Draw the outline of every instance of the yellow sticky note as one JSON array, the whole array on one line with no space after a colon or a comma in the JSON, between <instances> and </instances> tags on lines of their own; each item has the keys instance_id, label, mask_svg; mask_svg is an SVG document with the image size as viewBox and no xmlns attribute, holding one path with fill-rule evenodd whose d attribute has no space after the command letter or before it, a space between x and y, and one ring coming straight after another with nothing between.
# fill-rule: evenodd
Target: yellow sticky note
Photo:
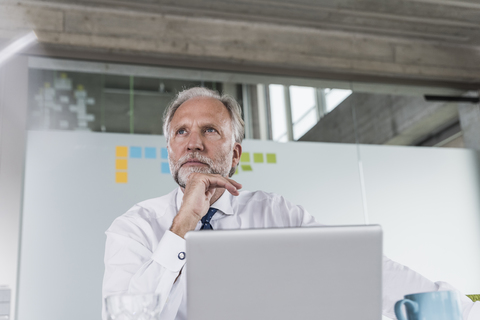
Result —
<instances>
[{"instance_id":1,"label":"yellow sticky note","mask_svg":"<svg viewBox=\"0 0 480 320\"><path fill-rule=\"evenodd\" d=\"M240 161L243 162L250 162L250 154L249 152L245 152L243 153L242 153Z\"/></svg>"},{"instance_id":2,"label":"yellow sticky note","mask_svg":"<svg viewBox=\"0 0 480 320\"><path fill-rule=\"evenodd\" d=\"M128 173L126 172L116 172L115 181L117 183L127 183L128 181Z\"/></svg>"},{"instance_id":3,"label":"yellow sticky note","mask_svg":"<svg viewBox=\"0 0 480 320\"><path fill-rule=\"evenodd\" d=\"M126 159L116 159L116 162L115 169L120 170L127 170L128 168L128 160Z\"/></svg>"},{"instance_id":4,"label":"yellow sticky note","mask_svg":"<svg viewBox=\"0 0 480 320\"><path fill-rule=\"evenodd\" d=\"M253 156L254 163L262 163L264 162L264 158L263 153L254 153Z\"/></svg>"},{"instance_id":5,"label":"yellow sticky note","mask_svg":"<svg viewBox=\"0 0 480 320\"><path fill-rule=\"evenodd\" d=\"M266 155L267 163L276 163L276 154L271 153L267 153Z\"/></svg>"},{"instance_id":6,"label":"yellow sticky note","mask_svg":"<svg viewBox=\"0 0 480 320\"><path fill-rule=\"evenodd\" d=\"M124 146L117 146L116 149L116 157L128 157L128 147Z\"/></svg>"},{"instance_id":7,"label":"yellow sticky note","mask_svg":"<svg viewBox=\"0 0 480 320\"><path fill-rule=\"evenodd\" d=\"M253 171L251 165L241 165L242 170L245 171Z\"/></svg>"}]
</instances>

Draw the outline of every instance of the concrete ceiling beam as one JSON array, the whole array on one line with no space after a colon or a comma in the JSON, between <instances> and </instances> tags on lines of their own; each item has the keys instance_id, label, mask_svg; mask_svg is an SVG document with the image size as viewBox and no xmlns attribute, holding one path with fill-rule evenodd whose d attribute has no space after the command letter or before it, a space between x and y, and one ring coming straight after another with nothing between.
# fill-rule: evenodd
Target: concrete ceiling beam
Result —
<instances>
[{"instance_id":1,"label":"concrete ceiling beam","mask_svg":"<svg viewBox=\"0 0 480 320\"><path fill-rule=\"evenodd\" d=\"M83 1L84 5L61 4L50 1L10 2L0 3L0 36L7 37L32 29L36 31L42 44L49 46L59 46L82 50L93 50L134 55L144 53L164 59L170 57L196 60L225 61L247 66L260 65L281 69L293 69L342 74L375 76L394 79L414 79L458 82L476 84L480 82L480 47L455 43L384 36L380 34L358 33L292 25L213 18L202 16L164 14L122 10L122 1L112 1L119 6L113 9L95 6L90 1ZM342 1L338 7L329 10L354 10L353 1ZM299 8L313 4L303 1ZM331 5L327 0L322 6ZM182 1L179 6L185 4L189 1ZM239 5L246 5L244 0ZM398 28L404 33L405 28Z\"/></svg>"}]
</instances>

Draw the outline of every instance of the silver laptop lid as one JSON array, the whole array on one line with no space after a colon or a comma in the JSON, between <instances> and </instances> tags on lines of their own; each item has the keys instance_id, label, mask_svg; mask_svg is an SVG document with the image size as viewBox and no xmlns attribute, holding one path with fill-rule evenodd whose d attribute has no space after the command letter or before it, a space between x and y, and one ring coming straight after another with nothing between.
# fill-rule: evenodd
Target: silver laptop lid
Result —
<instances>
[{"instance_id":1,"label":"silver laptop lid","mask_svg":"<svg viewBox=\"0 0 480 320\"><path fill-rule=\"evenodd\" d=\"M263 320L267 319L284 320L300 319L357 320L381 320L382 234L381 227L376 225L370 226L333 226L323 227L206 231L190 232L186 235L187 275L187 314L189 320Z\"/></svg>"}]
</instances>

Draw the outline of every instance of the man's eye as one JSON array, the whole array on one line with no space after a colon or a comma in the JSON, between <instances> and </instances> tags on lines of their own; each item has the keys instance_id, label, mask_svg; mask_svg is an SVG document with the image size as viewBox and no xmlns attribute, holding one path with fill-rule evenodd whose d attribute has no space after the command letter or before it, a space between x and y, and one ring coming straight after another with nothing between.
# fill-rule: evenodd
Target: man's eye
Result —
<instances>
[{"instance_id":1,"label":"man's eye","mask_svg":"<svg viewBox=\"0 0 480 320\"><path fill-rule=\"evenodd\" d=\"M215 129L211 128L207 128L206 131L206 132L210 133L214 133L217 132Z\"/></svg>"},{"instance_id":2,"label":"man's eye","mask_svg":"<svg viewBox=\"0 0 480 320\"><path fill-rule=\"evenodd\" d=\"M177 131L177 134L181 135L185 134L186 131L183 129L181 129Z\"/></svg>"}]
</instances>

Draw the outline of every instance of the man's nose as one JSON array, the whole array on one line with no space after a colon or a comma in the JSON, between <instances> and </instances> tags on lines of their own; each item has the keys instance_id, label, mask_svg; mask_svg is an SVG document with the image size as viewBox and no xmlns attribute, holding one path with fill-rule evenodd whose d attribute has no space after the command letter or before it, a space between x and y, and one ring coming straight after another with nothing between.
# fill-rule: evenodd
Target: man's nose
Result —
<instances>
[{"instance_id":1,"label":"man's nose","mask_svg":"<svg viewBox=\"0 0 480 320\"><path fill-rule=\"evenodd\" d=\"M187 145L187 149L192 151L199 150L203 150L204 147L202 138L200 134L196 132L191 132L189 136L189 139Z\"/></svg>"}]
</instances>

